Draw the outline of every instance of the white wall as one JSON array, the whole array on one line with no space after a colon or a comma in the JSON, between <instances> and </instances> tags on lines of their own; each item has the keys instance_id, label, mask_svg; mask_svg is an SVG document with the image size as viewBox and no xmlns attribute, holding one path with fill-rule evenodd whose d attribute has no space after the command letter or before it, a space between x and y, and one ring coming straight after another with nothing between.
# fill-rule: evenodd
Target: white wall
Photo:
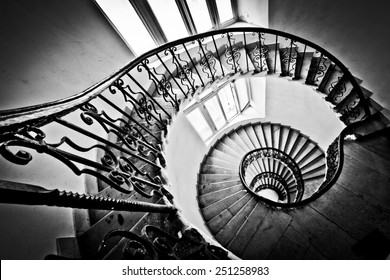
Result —
<instances>
[{"instance_id":1,"label":"white wall","mask_svg":"<svg viewBox=\"0 0 390 280\"><path fill-rule=\"evenodd\" d=\"M56 0L7 0L2 2L0 13L0 64L2 69L0 73L0 110L38 104L70 96L82 91L122 67L134 57L130 51L110 25L92 0L70 0L66 1Z\"/></svg>"},{"instance_id":2,"label":"white wall","mask_svg":"<svg viewBox=\"0 0 390 280\"><path fill-rule=\"evenodd\" d=\"M268 7L269 5L268 0L258 0L254 1L242 0L237 0L237 4L239 19L241 20L258 26L267 28L269 23Z\"/></svg>"},{"instance_id":3,"label":"white wall","mask_svg":"<svg viewBox=\"0 0 390 280\"><path fill-rule=\"evenodd\" d=\"M175 119L169 129L168 142L166 149L166 156L168 177L172 186L171 191L174 196L176 201L182 209L183 216L190 222L206 233L208 231L200 214L196 198L197 194L196 186L197 182L197 176L200 166L202 160L207 151L207 147L188 121L181 112Z\"/></svg>"},{"instance_id":4,"label":"white wall","mask_svg":"<svg viewBox=\"0 0 390 280\"><path fill-rule=\"evenodd\" d=\"M362 85L374 93L373 98L386 108L390 108L390 99L389 95L390 81L389 77L390 61L387 39L390 22L389 12L390 5L388 1L382 0L368 2L363 0L320 0L316 1L306 0L285 1L281 0L274 0L269 2L269 27L295 34L311 41L323 47L337 57L349 68L353 75L364 80Z\"/></svg>"},{"instance_id":5,"label":"white wall","mask_svg":"<svg viewBox=\"0 0 390 280\"><path fill-rule=\"evenodd\" d=\"M2 7L0 11L0 49L1 53L0 60L0 110L32 105L55 100L73 95L89 87L125 65L134 57L101 13L92 0L71 0L67 1L53 0L14 0L12 1L2 1ZM56 238L74 236L72 209L40 206L9 205L1 204L0 209L0 259L42 259L45 255L56 252ZM27 166L17 166L0 157L0 180L10 180L23 183L35 184L50 189L57 189L84 193L85 176L77 176L61 162L48 156L32 152L33 159ZM57 142L64 134L88 147L88 142L57 125L45 130L48 136L46 140L50 143ZM68 119L72 122L80 121L80 117L76 115ZM100 131L95 128L87 127L91 131ZM97 157L91 153L89 157Z\"/></svg>"}]
</instances>

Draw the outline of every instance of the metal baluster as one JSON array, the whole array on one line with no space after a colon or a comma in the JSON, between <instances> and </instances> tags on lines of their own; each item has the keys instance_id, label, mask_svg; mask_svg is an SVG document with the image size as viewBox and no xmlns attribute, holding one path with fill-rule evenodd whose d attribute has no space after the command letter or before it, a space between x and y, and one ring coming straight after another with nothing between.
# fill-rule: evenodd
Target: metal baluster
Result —
<instances>
[{"instance_id":1,"label":"metal baluster","mask_svg":"<svg viewBox=\"0 0 390 280\"><path fill-rule=\"evenodd\" d=\"M276 35L275 51L275 55L274 68L274 73L276 73L277 58L278 46L278 35Z\"/></svg>"},{"instance_id":2,"label":"metal baluster","mask_svg":"<svg viewBox=\"0 0 390 280\"><path fill-rule=\"evenodd\" d=\"M258 38L258 42L259 54L260 68L260 72L264 71L263 70L262 59L262 52L261 37L260 32L257 32Z\"/></svg>"},{"instance_id":3,"label":"metal baluster","mask_svg":"<svg viewBox=\"0 0 390 280\"><path fill-rule=\"evenodd\" d=\"M168 119L170 119L172 118L168 112L160 105L160 103L155 100L148 92L134 77L132 77L130 73L127 73L128 77L130 77L133 82L151 99L149 100L153 100L154 103L167 115Z\"/></svg>"},{"instance_id":4,"label":"metal baluster","mask_svg":"<svg viewBox=\"0 0 390 280\"><path fill-rule=\"evenodd\" d=\"M215 49L217 54L218 60L219 61L223 77L224 76L225 76L222 63L221 62L220 55L217 47L216 44L213 34L212 37Z\"/></svg>"},{"instance_id":5,"label":"metal baluster","mask_svg":"<svg viewBox=\"0 0 390 280\"><path fill-rule=\"evenodd\" d=\"M243 32L244 44L245 51L246 55L246 60L247 70L249 73L249 69L248 56L249 55L247 49L246 37L245 32Z\"/></svg>"},{"instance_id":6,"label":"metal baluster","mask_svg":"<svg viewBox=\"0 0 390 280\"><path fill-rule=\"evenodd\" d=\"M126 117L133 123L134 123L141 128L157 141L158 144L160 144L163 142L158 138L151 132L145 127L128 114L123 110L119 108L119 107L109 100L102 95L101 94L97 96L104 101L119 112L123 114Z\"/></svg>"},{"instance_id":7,"label":"metal baluster","mask_svg":"<svg viewBox=\"0 0 390 280\"><path fill-rule=\"evenodd\" d=\"M174 103L174 106L178 112L179 106L179 101L178 103L177 98L176 94L175 97L171 96L167 89L163 86L157 77L150 71L149 66L148 68L146 64L144 61L140 63L147 71L149 75L153 77L154 81L158 82L157 83L163 91L165 93L169 96ZM165 98L163 93L163 99L167 102L168 102ZM138 69L139 72L140 70L140 68L136 68ZM157 84L156 87L157 89ZM164 77L165 79L165 76Z\"/></svg>"},{"instance_id":8,"label":"metal baluster","mask_svg":"<svg viewBox=\"0 0 390 280\"><path fill-rule=\"evenodd\" d=\"M235 60L233 51L230 38L230 33L226 33L227 35L229 45L230 49L233 62L235 73L237 73L237 69L236 62Z\"/></svg>"},{"instance_id":9,"label":"metal baluster","mask_svg":"<svg viewBox=\"0 0 390 280\"><path fill-rule=\"evenodd\" d=\"M187 75L186 71L183 69L180 63L176 57L176 56L172 48L168 48L169 52L170 52L172 57L176 62L178 66L181 70L185 76L187 80L191 86L191 87L193 91L193 94L196 90L194 86L191 82ZM189 95L185 94L185 97L188 98L188 96Z\"/></svg>"},{"instance_id":10,"label":"metal baluster","mask_svg":"<svg viewBox=\"0 0 390 280\"><path fill-rule=\"evenodd\" d=\"M291 40L290 45L290 49L288 62L287 75L288 76L290 76L290 65L292 53L292 49L293 41L294 40L290 39Z\"/></svg>"},{"instance_id":11,"label":"metal baluster","mask_svg":"<svg viewBox=\"0 0 390 280\"><path fill-rule=\"evenodd\" d=\"M196 72L201 82L203 87L205 86L205 85L199 73L197 68L196 68L195 64L192 59L192 58L189 53L187 49L185 44L184 43L182 44L188 56L191 61L192 65Z\"/></svg>"},{"instance_id":12,"label":"metal baluster","mask_svg":"<svg viewBox=\"0 0 390 280\"><path fill-rule=\"evenodd\" d=\"M158 54L156 52L156 55L159 60L169 74L172 80L174 80L176 84L180 89L184 96L187 98L187 94L184 91L180 85L174 77L173 75L167 67L165 63L162 60Z\"/></svg>"},{"instance_id":13,"label":"metal baluster","mask_svg":"<svg viewBox=\"0 0 390 280\"><path fill-rule=\"evenodd\" d=\"M105 139L94 134L89 131L79 127L71 123L60 118L56 118L55 121L56 122L62 125L80 133L91 138L107 145L117 150L127 154L130 156L134 157L160 170L162 168L161 167L153 162L138 155L129 150L115 144Z\"/></svg>"},{"instance_id":14,"label":"metal baluster","mask_svg":"<svg viewBox=\"0 0 390 280\"><path fill-rule=\"evenodd\" d=\"M300 77L304 61L305 58L307 45L305 45L304 49L301 64L300 62L300 67L298 73L298 77L295 77L295 79L300 79Z\"/></svg>"},{"instance_id":15,"label":"metal baluster","mask_svg":"<svg viewBox=\"0 0 390 280\"><path fill-rule=\"evenodd\" d=\"M210 65L207 57L202 46L202 44L200 40L201 39L197 39L199 46L203 54L207 64L210 71L211 77L212 77L212 81L215 81L215 79Z\"/></svg>"}]
</instances>

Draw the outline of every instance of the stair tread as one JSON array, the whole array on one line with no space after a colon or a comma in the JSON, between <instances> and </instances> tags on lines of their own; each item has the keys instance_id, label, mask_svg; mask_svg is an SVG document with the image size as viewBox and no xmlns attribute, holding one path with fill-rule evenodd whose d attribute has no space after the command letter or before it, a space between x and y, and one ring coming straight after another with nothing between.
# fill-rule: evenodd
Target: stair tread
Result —
<instances>
[{"instance_id":1,"label":"stair tread","mask_svg":"<svg viewBox=\"0 0 390 280\"><path fill-rule=\"evenodd\" d=\"M206 207L201 209L202 214L206 222L210 220L224 210L228 208L247 193L246 190L241 190L229 196L225 197L225 198L214 203Z\"/></svg>"},{"instance_id":2,"label":"stair tread","mask_svg":"<svg viewBox=\"0 0 390 280\"><path fill-rule=\"evenodd\" d=\"M241 257L245 259L267 259L267 258L287 228L292 219L290 215L278 210L270 210L264 218L258 228L256 232L248 243ZM265 239L268 242L264 242Z\"/></svg>"},{"instance_id":3,"label":"stair tread","mask_svg":"<svg viewBox=\"0 0 390 280\"><path fill-rule=\"evenodd\" d=\"M261 224L261 222L267 214L269 210L266 206L258 202L243 225L239 230L235 236L231 241L227 247L231 251L238 256L241 256L244 250Z\"/></svg>"},{"instance_id":4,"label":"stair tread","mask_svg":"<svg viewBox=\"0 0 390 280\"><path fill-rule=\"evenodd\" d=\"M226 188L241 184L241 181L238 179L235 180L222 182L213 183L201 184L197 183L198 195L200 195L205 194L211 192L220 190Z\"/></svg>"},{"instance_id":5,"label":"stair tread","mask_svg":"<svg viewBox=\"0 0 390 280\"><path fill-rule=\"evenodd\" d=\"M239 212L220 230L216 236L217 240L222 244L220 245L227 246L234 237L243 224L247 218L247 217L255 206L257 202L255 198L250 194L247 194L247 196L245 196L246 200L244 200L245 204L241 206Z\"/></svg>"},{"instance_id":6,"label":"stair tread","mask_svg":"<svg viewBox=\"0 0 390 280\"><path fill-rule=\"evenodd\" d=\"M211 192L198 196L198 201L201 208L207 207L207 206L216 202L224 198L241 190L243 190L243 186L240 184L238 185Z\"/></svg>"}]
</instances>

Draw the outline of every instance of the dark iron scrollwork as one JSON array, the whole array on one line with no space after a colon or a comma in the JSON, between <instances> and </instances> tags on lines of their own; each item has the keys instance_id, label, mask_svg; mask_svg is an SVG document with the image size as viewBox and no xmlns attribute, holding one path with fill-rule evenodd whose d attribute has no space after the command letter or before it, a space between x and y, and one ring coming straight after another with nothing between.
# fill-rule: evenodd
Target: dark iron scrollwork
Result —
<instances>
[{"instance_id":1,"label":"dark iron scrollwork","mask_svg":"<svg viewBox=\"0 0 390 280\"><path fill-rule=\"evenodd\" d=\"M275 148L260 148L251 151L246 154L242 159L240 165L239 172L240 178L243 184L248 190L257 195L254 190L251 186L251 182L246 182L246 173L247 169L251 166L253 162L257 161L259 159L269 158L282 162L290 171L295 181L296 188L297 192L295 199L296 202L298 202L302 199L304 192L304 182L301 173L300 169L295 161L287 154L282 151ZM252 180L254 180L261 177L263 175L259 174ZM282 182L285 180L283 178Z\"/></svg>"},{"instance_id":2,"label":"dark iron scrollwork","mask_svg":"<svg viewBox=\"0 0 390 280\"><path fill-rule=\"evenodd\" d=\"M224 55L226 59L226 63L231 66L231 70L235 71L236 73L241 70L241 68L239 62L238 62L241 56L241 54L239 48L236 44L235 40L237 40L233 37L233 33L229 32L231 33L226 33L227 41L228 41L225 45L225 51ZM225 34L222 34L221 37L223 38Z\"/></svg>"},{"instance_id":3,"label":"dark iron scrollwork","mask_svg":"<svg viewBox=\"0 0 390 280\"><path fill-rule=\"evenodd\" d=\"M125 102L130 103L134 111L140 119L144 119L149 125L153 125L152 120L156 123L157 127L162 130L166 130L166 128L168 121L162 117L161 113L157 112L154 102L155 102L153 98L149 99L143 93L139 92L135 92L131 89L130 85L125 83L122 79L118 79L109 87L109 91L113 94L117 93L117 88L122 94Z\"/></svg>"},{"instance_id":4,"label":"dark iron scrollwork","mask_svg":"<svg viewBox=\"0 0 390 280\"><path fill-rule=\"evenodd\" d=\"M180 55L175 53L177 50L176 46L168 48L164 52L165 56L171 55L172 59L172 63L175 65L176 69L176 76L180 79L180 83L187 89L184 92L186 99L189 95L193 95L196 89L195 86L195 80L193 76L192 70L188 62L182 59Z\"/></svg>"},{"instance_id":5,"label":"dark iron scrollwork","mask_svg":"<svg viewBox=\"0 0 390 280\"><path fill-rule=\"evenodd\" d=\"M216 69L215 66L217 62L217 61L212 52L207 48L207 44L203 44L204 38L197 40L199 46L198 53L200 57L199 64L201 65L201 69L208 77L210 79L213 81L215 80Z\"/></svg>"},{"instance_id":6,"label":"dark iron scrollwork","mask_svg":"<svg viewBox=\"0 0 390 280\"><path fill-rule=\"evenodd\" d=\"M143 61L137 66L137 70L142 73L142 68L146 70L147 71L149 80L151 80L155 86L156 90L156 91L159 95L163 97L164 101L170 104L174 108L175 108L177 112L179 109L180 100L178 99L176 94L173 91L171 83L168 81L167 77L163 74L157 73L156 69L154 67L150 68L148 65L150 60L146 59Z\"/></svg>"},{"instance_id":7,"label":"dark iron scrollwork","mask_svg":"<svg viewBox=\"0 0 390 280\"><path fill-rule=\"evenodd\" d=\"M263 71L267 71L268 70L267 61L266 62L268 55L268 48L265 44L264 41L265 43L264 33L258 32L254 32L253 31L252 36L257 36L258 40L256 45L254 49L250 51L250 55L253 63L256 69L261 72Z\"/></svg>"}]
</instances>

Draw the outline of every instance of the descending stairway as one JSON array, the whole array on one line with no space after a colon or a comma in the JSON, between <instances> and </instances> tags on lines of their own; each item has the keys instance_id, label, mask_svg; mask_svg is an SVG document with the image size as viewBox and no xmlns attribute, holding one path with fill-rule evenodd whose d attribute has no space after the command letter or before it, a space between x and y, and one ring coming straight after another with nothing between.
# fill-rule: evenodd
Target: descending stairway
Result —
<instances>
[{"instance_id":1,"label":"descending stairway","mask_svg":"<svg viewBox=\"0 0 390 280\"><path fill-rule=\"evenodd\" d=\"M309 137L290 127L274 123L247 123L225 134L213 145L201 163L197 186L199 207L209 229L223 246L242 258L257 259L266 257L264 249L270 239L278 239L290 223L291 217L279 209L306 201L316 195L320 195L334 184L342 169L343 138L352 131L359 135L365 135L389 126L384 109L371 98L371 92L359 86L362 81L353 77L346 67L328 52L308 41L283 32L258 28L237 29L217 30L167 44L139 57L110 77L75 97L31 108L2 112L0 117L1 153L9 161L19 164L26 164L32 159L24 152L12 154L6 145L27 147L55 157L71 167L77 175L85 173L96 179L87 192L104 198L122 199L127 201L146 202L165 207L162 214L156 210L135 212L91 209L81 215L85 222L76 237L81 258L144 258L154 258L154 254L146 256L139 253L142 241L158 253L159 258L228 258L225 251L207 243L202 236L185 223L171 207L174 199L168 190L171 186L165 172L164 152L169 126L180 111L185 100L195 98L205 90L226 82L231 82L243 76L275 76L311 87L324 99L344 124L354 129L341 134L328 148L326 154ZM74 144L68 139L52 145L45 142L45 134L39 130L47 124L62 126L91 140ZM100 135L88 127L94 123L101 126L104 136ZM129 243L129 235L123 232L129 232L143 239ZM306 209L295 209L297 218ZM87 152L93 149L100 150L92 156ZM74 163L85 165L82 170L75 167ZM65 141L71 148L62 150ZM65 119L70 115L74 118L69 121Z\"/></svg>"},{"instance_id":2,"label":"descending stairway","mask_svg":"<svg viewBox=\"0 0 390 280\"><path fill-rule=\"evenodd\" d=\"M197 187L199 208L206 223L211 232L220 243L239 257L245 257L245 250L251 242L263 242L261 235L262 228L257 228L262 224L267 212L271 211L259 197L270 199L282 203L294 202L310 197L318 188L323 180L326 173L325 157L324 153L317 144L295 129L279 124L257 122L244 125L232 130L224 135L212 146L200 165ZM270 148L287 155L298 165L303 181L303 189L298 189L291 171L286 163L270 154L266 157L255 160L247 168L246 177L247 186L251 185L250 189L244 186L239 174L240 164L245 156L252 150ZM252 183L261 174L265 174L262 179ZM269 197L269 189L274 196ZM257 241L252 239L255 233ZM278 217L278 210L273 214ZM274 223L278 223L277 218ZM251 253L252 257L257 257Z\"/></svg>"}]
</instances>

